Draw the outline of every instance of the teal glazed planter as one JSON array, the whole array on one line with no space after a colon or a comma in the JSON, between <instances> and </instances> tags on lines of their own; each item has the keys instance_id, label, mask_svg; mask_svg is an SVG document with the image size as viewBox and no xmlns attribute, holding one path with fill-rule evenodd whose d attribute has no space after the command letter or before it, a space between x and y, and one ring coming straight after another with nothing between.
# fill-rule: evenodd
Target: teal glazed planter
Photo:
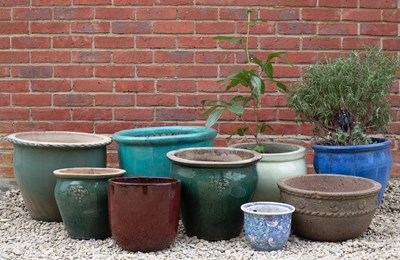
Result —
<instances>
[{"instance_id":1,"label":"teal glazed planter","mask_svg":"<svg viewBox=\"0 0 400 260\"><path fill-rule=\"evenodd\" d=\"M113 135L113 139L117 142L118 147L120 167L127 171L126 176L145 176L166 177L170 176L169 172L171 163L165 156L170 151L183 148L192 147L208 147L213 145L213 140L217 134L215 129L198 126L165 126L163 127L156 127L140 128L120 131Z\"/></svg>"},{"instance_id":2,"label":"teal glazed planter","mask_svg":"<svg viewBox=\"0 0 400 260\"><path fill-rule=\"evenodd\" d=\"M65 227L69 236L76 239L105 239L111 235L109 227L108 206L108 179L122 176L126 170L110 168L68 168L54 171L54 174L57 178L54 194Z\"/></svg>"},{"instance_id":3,"label":"teal glazed planter","mask_svg":"<svg viewBox=\"0 0 400 260\"><path fill-rule=\"evenodd\" d=\"M54 190L57 178L53 175L53 171L58 169L76 167L106 167L106 146L111 143L111 139L105 136L85 133L73 132L64 132L50 131L48 132L27 132L11 134L5 138L14 145L13 164L14 162L14 173L25 204L32 218L37 220L46 221L62 221L54 196Z\"/></svg>"},{"instance_id":4,"label":"teal glazed planter","mask_svg":"<svg viewBox=\"0 0 400 260\"><path fill-rule=\"evenodd\" d=\"M375 143L367 145L345 146L329 146L313 144L312 148L314 151L314 168L317 173L340 174L366 178L371 179L380 183L382 187L378 195L378 204L380 204L389 179L392 162L392 157L390 148L391 144L391 140L379 139L372 139Z\"/></svg>"},{"instance_id":5,"label":"teal glazed planter","mask_svg":"<svg viewBox=\"0 0 400 260\"><path fill-rule=\"evenodd\" d=\"M181 180L182 184L181 216L187 235L192 236L212 241L220 240L224 240L236 237L240 234L243 226L243 214L240 208L242 204L249 202L255 192L257 184L257 179L256 163L261 159L261 155L254 152L242 149L228 148L187 148L169 152L166 156L172 161L171 172L172 177Z\"/></svg>"},{"instance_id":6,"label":"teal glazed planter","mask_svg":"<svg viewBox=\"0 0 400 260\"><path fill-rule=\"evenodd\" d=\"M179 214L181 190L181 181L171 178L149 177L126 177L124 178L113 178L109 180L109 205L110 227L113 240L123 249L129 251L151 252L165 249L171 244L177 235L179 220Z\"/></svg>"}]
</instances>

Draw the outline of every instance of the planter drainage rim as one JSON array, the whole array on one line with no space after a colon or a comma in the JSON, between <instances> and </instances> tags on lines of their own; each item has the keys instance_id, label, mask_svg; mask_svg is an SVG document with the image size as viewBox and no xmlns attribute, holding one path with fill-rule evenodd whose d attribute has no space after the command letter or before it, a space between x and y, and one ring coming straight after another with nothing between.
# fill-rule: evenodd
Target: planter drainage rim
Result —
<instances>
[{"instance_id":1,"label":"planter drainage rim","mask_svg":"<svg viewBox=\"0 0 400 260\"><path fill-rule=\"evenodd\" d=\"M100 147L105 146L111 143L112 139L109 137L101 135L79 132L57 131L40 131L36 132L24 132L16 133L6 136L5 139L10 142L14 144L19 145L39 147L48 147L69 148L73 148L78 147L85 148ZM70 141L67 140L71 137Z\"/></svg>"},{"instance_id":2,"label":"planter drainage rim","mask_svg":"<svg viewBox=\"0 0 400 260\"><path fill-rule=\"evenodd\" d=\"M257 215L274 216L281 215L285 215L293 213L295 211L295 207L289 204L282 203L276 202L251 202L249 203L244 204L241 206L241 210L247 213ZM258 207L260 206L272 206L274 207L284 209L281 211L267 211L269 212L261 211L257 211L255 212L250 209Z\"/></svg>"},{"instance_id":3,"label":"planter drainage rim","mask_svg":"<svg viewBox=\"0 0 400 260\"><path fill-rule=\"evenodd\" d=\"M113 183L115 185L128 187L131 186L168 186L172 184L173 183L180 183L181 181L177 179L173 178L163 177L152 177L141 176L137 177L122 177L112 178L108 180L109 183Z\"/></svg>"},{"instance_id":4,"label":"planter drainage rim","mask_svg":"<svg viewBox=\"0 0 400 260\"><path fill-rule=\"evenodd\" d=\"M312 149L318 152L342 153L368 152L367 151L384 149L391 146L391 140L380 138L371 138L374 143L365 145L360 145L338 146L333 146L317 144L312 144Z\"/></svg>"},{"instance_id":5,"label":"planter drainage rim","mask_svg":"<svg viewBox=\"0 0 400 260\"><path fill-rule=\"evenodd\" d=\"M276 162L293 160L297 160L303 158L305 154L306 149L302 146L294 144L283 143L273 142L262 142L263 145L268 147L269 146L281 147L290 151L286 152L266 153L259 153L263 156L262 157L261 161L272 162ZM251 149L257 144L253 143L238 143L233 145L230 147L245 149Z\"/></svg>"},{"instance_id":6,"label":"planter drainage rim","mask_svg":"<svg viewBox=\"0 0 400 260\"><path fill-rule=\"evenodd\" d=\"M107 179L113 177L117 177L123 175L126 171L122 169L114 168L105 168L83 167L74 167L72 168L65 168L56 170L52 173L59 178L70 179L72 178L77 179Z\"/></svg>"},{"instance_id":7,"label":"planter drainage rim","mask_svg":"<svg viewBox=\"0 0 400 260\"><path fill-rule=\"evenodd\" d=\"M262 158L261 154L249 150L236 148L218 147L202 147L200 148L185 148L172 151L168 152L167 155L168 159L174 162L185 166L198 167L208 167L212 168L225 167L238 167L246 165L251 164L258 161ZM252 157L247 159L243 159L232 161L213 161L185 159L178 156L180 153L189 152L191 151L210 151L214 152L219 151L230 153L228 152L237 153L242 153L247 154Z\"/></svg>"},{"instance_id":8,"label":"planter drainage rim","mask_svg":"<svg viewBox=\"0 0 400 260\"><path fill-rule=\"evenodd\" d=\"M118 143L124 144L145 145L153 144L160 145L165 145L177 143L183 143L196 141L203 141L206 139L213 139L217 134L216 129L199 126L163 126L161 127L149 127L139 128L124 130L117 132L113 134L113 139Z\"/></svg>"},{"instance_id":9,"label":"planter drainage rim","mask_svg":"<svg viewBox=\"0 0 400 260\"><path fill-rule=\"evenodd\" d=\"M284 190L289 193L294 193L298 196L305 197L319 198L323 199L326 198L339 197L343 199L343 200L348 199L354 197L369 197L369 195L374 194L381 189L381 184L373 180L361 177L345 175L337 174L309 174L302 176L293 176L284 178L278 181L277 184L280 189ZM298 178L311 178L315 176L322 176L320 177L326 176L327 178L332 177L348 178L359 179L363 180L372 184L372 186L364 190L357 191L343 192L344 191L336 192L313 191L309 190L296 188L289 185L286 182L291 179Z\"/></svg>"}]
</instances>

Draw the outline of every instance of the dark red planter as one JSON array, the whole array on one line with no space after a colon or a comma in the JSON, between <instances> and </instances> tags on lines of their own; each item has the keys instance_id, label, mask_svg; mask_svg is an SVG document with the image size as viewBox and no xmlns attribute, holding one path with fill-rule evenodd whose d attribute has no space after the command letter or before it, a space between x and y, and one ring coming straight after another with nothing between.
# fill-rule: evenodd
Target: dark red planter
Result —
<instances>
[{"instance_id":1,"label":"dark red planter","mask_svg":"<svg viewBox=\"0 0 400 260\"><path fill-rule=\"evenodd\" d=\"M171 178L145 177L122 177L109 179L108 200L108 205L110 226L112 237L116 242L120 246L125 250L146 252L162 250L168 247L176 237L178 227L181 189L181 184L179 180Z\"/></svg>"}]
</instances>

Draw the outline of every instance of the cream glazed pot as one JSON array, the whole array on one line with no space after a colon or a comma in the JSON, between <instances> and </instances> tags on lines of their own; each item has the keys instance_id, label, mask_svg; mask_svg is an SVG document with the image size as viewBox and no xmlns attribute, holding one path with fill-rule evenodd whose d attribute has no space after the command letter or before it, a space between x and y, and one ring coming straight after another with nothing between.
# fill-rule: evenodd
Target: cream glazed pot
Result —
<instances>
[{"instance_id":1,"label":"cream glazed pot","mask_svg":"<svg viewBox=\"0 0 400 260\"><path fill-rule=\"evenodd\" d=\"M263 144L266 152L261 154L263 158L257 163L258 181L256 191L253 197L252 201L264 201L281 202L280 197L280 191L276 183L281 179L286 177L306 175L307 173L307 168L305 158L305 148L299 145L273 142L267 142ZM232 145L232 147L251 150L255 145L255 143L242 143Z\"/></svg>"}]
</instances>

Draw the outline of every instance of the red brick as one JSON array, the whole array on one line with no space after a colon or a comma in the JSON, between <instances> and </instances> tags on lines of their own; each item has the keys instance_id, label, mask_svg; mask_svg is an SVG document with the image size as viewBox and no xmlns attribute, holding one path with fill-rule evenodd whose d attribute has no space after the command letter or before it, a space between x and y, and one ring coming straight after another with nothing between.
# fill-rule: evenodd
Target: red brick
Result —
<instances>
[{"instance_id":1,"label":"red brick","mask_svg":"<svg viewBox=\"0 0 400 260\"><path fill-rule=\"evenodd\" d=\"M323 23L319 23L318 26L318 33L321 35L357 35L357 30L358 25L356 24L339 24L333 23L327 24Z\"/></svg>"},{"instance_id":2,"label":"red brick","mask_svg":"<svg viewBox=\"0 0 400 260\"><path fill-rule=\"evenodd\" d=\"M5 21L7 22L1 21L0 22L0 34L27 34L28 32L28 22L13 22Z\"/></svg>"},{"instance_id":3,"label":"red brick","mask_svg":"<svg viewBox=\"0 0 400 260\"><path fill-rule=\"evenodd\" d=\"M302 19L308 21L339 21L341 16L341 11L338 9L333 9L313 8L304 8L302 11Z\"/></svg>"},{"instance_id":4,"label":"red brick","mask_svg":"<svg viewBox=\"0 0 400 260\"><path fill-rule=\"evenodd\" d=\"M155 49L168 48L175 48L176 46L176 37L170 36L137 36L136 39L136 47L139 48L147 48L145 49L151 48Z\"/></svg>"},{"instance_id":5,"label":"red brick","mask_svg":"<svg viewBox=\"0 0 400 260\"><path fill-rule=\"evenodd\" d=\"M275 22L260 22L250 27L250 33L253 34L263 34L261 35L268 34L274 34L275 32L276 25ZM247 22L239 22L237 26L237 31L238 33L245 34L247 31Z\"/></svg>"},{"instance_id":6,"label":"red brick","mask_svg":"<svg viewBox=\"0 0 400 260\"><path fill-rule=\"evenodd\" d=\"M55 51L50 50L46 51L32 51L31 54L31 61L34 63L69 63L70 61L70 53L67 51Z\"/></svg>"},{"instance_id":7,"label":"red brick","mask_svg":"<svg viewBox=\"0 0 400 260\"><path fill-rule=\"evenodd\" d=\"M283 34L315 34L316 32L316 24L312 23L290 22L281 22L279 23L278 24L278 33Z\"/></svg>"},{"instance_id":8,"label":"red brick","mask_svg":"<svg viewBox=\"0 0 400 260\"><path fill-rule=\"evenodd\" d=\"M27 108L8 108L0 107L0 120L28 120L30 115L30 110Z\"/></svg>"},{"instance_id":9,"label":"red brick","mask_svg":"<svg viewBox=\"0 0 400 260\"><path fill-rule=\"evenodd\" d=\"M153 0L114 0L114 5L119 6L125 6L123 5L129 6L134 5L132 6L139 5L147 6L149 5L153 5Z\"/></svg>"},{"instance_id":10,"label":"red brick","mask_svg":"<svg viewBox=\"0 0 400 260\"><path fill-rule=\"evenodd\" d=\"M54 122L54 131L67 131L80 132L93 133L94 129L94 122L90 121L88 122L84 121L82 122L64 121L66 122L63 121L59 122Z\"/></svg>"},{"instance_id":11,"label":"red brick","mask_svg":"<svg viewBox=\"0 0 400 260\"><path fill-rule=\"evenodd\" d=\"M296 120L296 113L291 109L284 108L280 108L278 111L278 118L279 120L294 121Z\"/></svg>"},{"instance_id":12,"label":"red brick","mask_svg":"<svg viewBox=\"0 0 400 260\"><path fill-rule=\"evenodd\" d=\"M178 77L183 78L213 78L217 77L217 66L207 65L203 66L199 65L178 65Z\"/></svg>"},{"instance_id":13,"label":"red brick","mask_svg":"<svg viewBox=\"0 0 400 260\"><path fill-rule=\"evenodd\" d=\"M154 54L154 61L157 63L192 63L194 60L194 53L190 51L156 51Z\"/></svg>"},{"instance_id":14,"label":"red brick","mask_svg":"<svg viewBox=\"0 0 400 260\"><path fill-rule=\"evenodd\" d=\"M12 74L9 73L11 73L10 66L0 66L0 78L8 77Z\"/></svg>"},{"instance_id":15,"label":"red brick","mask_svg":"<svg viewBox=\"0 0 400 260\"><path fill-rule=\"evenodd\" d=\"M383 10L383 21L388 22L400 22L400 10L398 9L394 10Z\"/></svg>"},{"instance_id":16,"label":"red brick","mask_svg":"<svg viewBox=\"0 0 400 260\"><path fill-rule=\"evenodd\" d=\"M10 104L10 99L11 95L9 94L0 94L0 106L9 106Z\"/></svg>"},{"instance_id":17,"label":"red brick","mask_svg":"<svg viewBox=\"0 0 400 260\"><path fill-rule=\"evenodd\" d=\"M360 0L360 8L375 8L380 9L389 8L394 8L398 7L397 0L382 0L378 1L372 0Z\"/></svg>"},{"instance_id":18,"label":"red brick","mask_svg":"<svg viewBox=\"0 0 400 260\"><path fill-rule=\"evenodd\" d=\"M101 36L96 36L94 42L95 40L95 48L130 48L134 47L134 37L129 37L127 36L121 37Z\"/></svg>"},{"instance_id":19,"label":"red brick","mask_svg":"<svg viewBox=\"0 0 400 260\"><path fill-rule=\"evenodd\" d=\"M11 45L10 44L10 38L8 37L0 37L0 49L9 49Z\"/></svg>"},{"instance_id":20,"label":"red brick","mask_svg":"<svg viewBox=\"0 0 400 260\"><path fill-rule=\"evenodd\" d=\"M174 20L176 19L178 10L176 8L166 7L161 7L163 8L157 7L153 7L151 8L137 8L136 13L136 19L139 20Z\"/></svg>"},{"instance_id":21,"label":"red brick","mask_svg":"<svg viewBox=\"0 0 400 260\"><path fill-rule=\"evenodd\" d=\"M112 4L112 0L73 0L73 4L76 5L110 5Z\"/></svg>"},{"instance_id":22,"label":"red brick","mask_svg":"<svg viewBox=\"0 0 400 260\"><path fill-rule=\"evenodd\" d=\"M31 22L31 32L35 34L35 33L46 34L65 34L69 32L69 23L65 22Z\"/></svg>"},{"instance_id":23,"label":"red brick","mask_svg":"<svg viewBox=\"0 0 400 260\"><path fill-rule=\"evenodd\" d=\"M278 0L277 3L278 6L287 6L308 7L310 6L315 7L317 4L317 0L295 0L297 1L289 0Z\"/></svg>"},{"instance_id":24,"label":"red brick","mask_svg":"<svg viewBox=\"0 0 400 260\"><path fill-rule=\"evenodd\" d=\"M340 38L336 37L307 37L303 38L303 49L306 50L335 50L340 49L340 42L341 42Z\"/></svg>"},{"instance_id":25,"label":"red brick","mask_svg":"<svg viewBox=\"0 0 400 260\"><path fill-rule=\"evenodd\" d=\"M94 103L94 97L93 95L83 94L54 94L53 99L54 106L73 107L92 107Z\"/></svg>"},{"instance_id":26,"label":"red brick","mask_svg":"<svg viewBox=\"0 0 400 260\"><path fill-rule=\"evenodd\" d=\"M158 106L165 107L175 107L176 105L176 98L175 94L156 94L158 95L150 94L137 94L136 99L136 105L138 106L149 107L160 107Z\"/></svg>"},{"instance_id":27,"label":"red brick","mask_svg":"<svg viewBox=\"0 0 400 260\"><path fill-rule=\"evenodd\" d=\"M0 7L8 6L12 7L17 6L29 6L30 2L29 0L2 0L0 3Z\"/></svg>"},{"instance_id":28,"label":"red brick","mask_svg":"<svg viewBox=\"0 0 400 260\"><path fill-rule=\"evenodd\" d=\"M217 95L205 94L188 94L184 93L186 94L178 95L178 106L200 107L201 107L201 101L204 100L215 100L217 99Z\"/></svg>"},{"instance_id":29,"label":"red brick","mask_svg":"<svg viewBox=\"0 0 400 260\"><path fill-rule=\"evenodd\" d=\"M135 18L134 11L136 9L127 7L123 8L119 8L103 7L105 8L100 7L96 9L95 17L96 19L109 20L128 20L133 19Z\"/></svg>"},{"instance_id":30,"label":"red brick","mask_svg":"<svg viewBox=\"0 0 400 260\"><path fill-rule=\"evenodd\" d=\"M85 80L74 80L73 83L73 90L76 92L111 92L113 89L113 84L111 80L98 80L89 79Z\"/></svg>"},{"instance_id":31,"label":"red brick","mask_svg":"<svg viewBox=\"0 0 400 260\"><path fill-rule=\"evenodd\" d=\"M268 8L264 9L260 9L260 16L268 21L275 21L294 20L299 20L299 9L291 8Z\"/></svg>"},{"instance_id":32,"label":"red brick","mask_svg":"<svg viewBox=\"0 0 400 260\"><path fill-rule=\"evenodd\" d=\"M37 48L41 49L50 48L50 38L48 37L41 37L24 36L20 37L13 37L12 40L12 48L19 49L33 49Z\"/></svg>"},{"instance_id":33,"label":"red brick","mask_svg":"<svg viewBox=\"0 0 400 260\"><path fill-rule=\"evenodd\" d=\"M219 40L218 42L220 47L224 49L237 49L244 50L244 44L236 43L231 43L230 41L224 40ZM258 37L249 37L249 49L254 49L258 48Z\"/></svg>"},{"instance_id":34,"label":"red brick","mask_svg":"<svg viewBox=\"0 0 400 260\"><path fill-rule=\"evenodd\" d=\"M75 121L82 120L91 120L89 121L96 120L112 120L113 115L112 114L112 109L96 108L79 108L75 109L72 109L72 120L77 120Z\"/></svg>"},{"instance_id":35,"label":"red brick","mask_svg":"<svg viewBox=\"0 0 400 260\"><path fill-rule=\"evenodd\" d=\"M343 49L350 50L360 49L364 49L369 46L375 45L379 45L380 43L380 39L376 38L343 38Z\"/></svg>"},{"instance_id":36,"label":"red brick","mask_svg":"<svg viewBox=\"0 0 400 260\"><path fill-rule=\"evenodd\" d=\"M15 121L13 125L14 130L12 131L17 132L37 131L52 131L53 129L53 123L51 122L42 122L22 121Z\"/></svg>"},{"instance_id":37,"label":"red brick","mask_svg":"<svg viewBox=\"0 0 400 260\"><path fill-rule=\"evenodd\" d=\"M93 68L92 66L74 65L60 65L58 66L54 66L54 77L58 78L62 78L66 77L67 78L88 77L92 77L93 75Z\"/></svg>"},{"instance_id":38,"label":"red brick","mask_svg":"<svg viewBox=\"0 0 400 260\"><path fill-rule=\"evenodd\" d=\"M151 22L147 22L142 21L138 22L113 22L112 25L112 32L116 34L151 34L152 32L152 26Z\"/></svg>"},{"instance_id":39,"label":"red brick","mask_svg":"<svg viewBox=\"0 0 400 260\"><path fill-rule=\"evenodd\" d=\"M219 18L222 20L227 20L231 21L233 20L238 21L242 20L243 21L247 21L248 17L246 9L229 8L227 7L225 8L221 8L219 11ZM253 13L252 12L251 18L253 19L255 18L255 14ZM215 18L211 18L213 19L206 19L209 20L218 20ZM271 19L269 18L268 18L269 20ZM211 9L214 10L216 9Z\"/></svg>"},{"instance_id":40,"label":"red brick","mask_svg":"<svg viewBox=\"0 0 400 260\"><path fill-rule=\"evenodd\" d=\"M1 51L0 54L0 64L21 63L28 63L29 61L29 52L17 51Z\"/></svg>"},{"instance_id":41,"label":"red brick","mask_svg":"<svg viewBox=\"0 0 400 260\"><path fill-rule=\"evenodd\" d=\"M112 56L113 58L113 62L116 63L151 63L153 60L153 56L151 52L147 51L142 51L135 50L131 51L114 51Z\"/></svg>"},{"instance_id":42,"label":"red brick","mask_svg":"<svg viewBox=\"0 0 400 260\"><path fill-rule=\"evenodd\" d=\"M156 87L158 92L190 92L188 93L197 91L196 90L196 81L192 80L180 80L170 79L166 80L160 79L161 80L157 80Z\"/></svg>"},{"instance_id":43,"label":"red brick","mask_svg":"<svg viewBox=\"0 0 400 260\"><path fill-rule=\"evenodd\" d=\"M353 9L344 9L343 12L343 20L346 21L380 21L381 19L381 11L379 10L373 10Z\"/></svg>"},{"instance_id":44,"label":"red brick","mask_svg":"<svg viewBox=\"0 0 400 260\"><path fill-rule=\"evenodd\" d=\"M179 36L178 39L178 47L181 48L204 48L208 49L210 48L214 48L217 46L217 42L213 37L203 36Z\"/></svg>"},{"instance_id":45,"label":"red brick","mask_svg":"<svg viewBox=\"0 0 400 260\"><path fill-rule=\"evenodd\" d=\"M191 108L156 108L155 116L155 120L158 121L192 121L196 119L196 110Z\"/></svg>"},{"instance_id":46,"label":"red brick","mask_svg":"<svg viewBox=\"0 0 400 260\"><path fill-rule=\"evenodd\" d=\"M29 81L27 80L0 80L0 92L14 93L23 92L29 92ZM0 70L1 72L1 68Z\"/></svg>"},{"instance_id":47,"label":"red brick","mask_svg":"<svg viewBox=\"0 0 400 260\"><path fill-rule=\"evenodd\" d=\"M178 18L182 20L217 20L218 18L218 9L216 8L211 8L203 7L197 6L199 7L180 7L178 10ZM223 19L222 16L222 12L219 19ZM225 9L221 9L221 13L223 10ZM233 19L228 19L231 20Z\"/></svg>"},{"instance_id":48,"label":"red brick","mask_svg":"<svg viewBox=\"0 0 400 260\"><path fill-rule=\"evenodd\" d=\"M261 102L262 106L267 107L285 107L287 103L287 98L285 95L281 94L275 94L273 95L266 95L262 97Z\"/></svg>"},{"instance_id":49,"label":"red brick","mask_svg":"<svg viewBox=\"0 0 400 260\"><path fill-rule=\"evenodd\" d=\"M300 41L299 37L290 37L283 36L279 37L265 37L261 38L260 45L261 49L278 50L283 50L281 49L288 50L299 50L300 48Z\"/></svg>"},{"instance_id":50,"label":"red brick","mask_svg":"<svg viewBox=\"0 0 400 260\"><path fill-rule=\"evenodd\" d=\"M92 46L92 37L84 36L57 36L53 37L53 47L56 48L91 48Z\"/></svg>"},{"instance_id":51,"label":"red brick","mask_svg":"<svg viewBox=\"0 0 400 260\"><path fill-rule=\"evenodd\" d=\"M15 106L23 106L27 107L34 106L50 106L51 104L51 95L49 94L13 94L12 97L12 104Z\"/></svg>"},{"instance_id":52,"label":"red brick","mask_svg":"<svg viewBox=\"0 0 400 260\"><path fill-rule=\"evenodd\" d=\"M31 111L32 116L32 120L45 120L52 121L67 120L71 120L70 111L70 109L60 108L32 108L32 113Z\"/></svg>"},{"instance_id":53,"label":"red brick","mask_svg":"<svg viewBox=\"0 0 400 260\"><path fill-rule=\"evenodd\" d=\"M95 106L123 107L127 106L128 107L134 106L135 103L134 94L97 94L95 97Z\"/></svg>"},{"instance_id":54,"label":"red brick","mask_svg":"<svg viewBox=\"0 0 400 260\"><path fill-rule=\"evenodd\" d=\"M312 64L316 63L317 59L317 53L309 52L287 52L286 54L282 55L284 57L292 63L295 64Z\"/></svg>"},{"instance_id":55,"label":"red brick","mask_svg":"<svg viewBox=\"0 0 400 260\"><path fill-rule=\"evenodd\" d=\"M223 63L234 63L235 59L235 54L232 52L220 52L222 51L214 52L208 52L200 51L195 53L195 59L196 63L214 64Z\"/></svg>"},{"instance_id":56,"label":"red brick","mask_svg":"<svg viewBox=\"0 0 400 260\"><path fill-rule=\"evenodd\" d=\"M155 4L158 5L192 5L193 3L193 1L191 0L155 0Z\"/></svg>"},{"instance_id":57,"label":"red brick","mask_svg":"<svg viewBox=\"0 0 400 260\"><path fill-rule=\"evenodd\" d=\"M90 20L94 18L94 9L92 8L81 7L75 8L70 7L66 8L54 8L54 19L59 20Z\"/></svg>"},{"instance_id":58,"label":"red brick","mask_svg":"<svg viewBox=\"0 0 400 260\"><path fill-rule=\"evenodd\" d=\"M13 77L26 78L48 78L52 77L52 67L50 66L37 66L31 65L33 66L14 66L13 69Z\"/></svg>"},{"instance_id":59,"label":"red brick","mask_svg":"<svg viewBox=\"0 0 400 260\"><path fill-rule=\"evenodd\" d=\"M0 21L11 21L11 9L0 9Z\"/></svg>"},{"instance_id":60,"label":"red brick","mask_svg":"<svg viewBox=\"0 0 400 260\"><path fill-rule=\"evenodd\" d=\"M198 91L201 92L225 92L225 87L215 80L202 80L198 82Z\"/></svg>"},{"instance_id":61,"label":"red brick","mask_svg":"<svg viewBox=\"0 0 400 260\"><path fill-rule=\"evenodd\" d=\"M110 23L108 22L74 22L76 23L71 23L71 32L74 33L87 33L91 34L100 33L106 33L110 32Z\"/></svg>"},{"instance_id":62,"label":"red brick","mask_svg":"<svg viewBox=\"0 0 400 260\"><path fill-rule=\"evenodd\" d=\"M155 66L154 65L150 66L137 66L137 75L140 77L152 77L156 78L171 77L175 77L176 75L176 68L175 66L165 65L159 65Z\"/></svg>"},{"instance_id":63,"label":"red brick","mask_svg":"<svg viewBox=\"0 0 400 260\"><path fill-rule=\"evenodd\" d=\"M196 5L201 5L220 6L274 6L276 1L274 0L221 0L217 1L213 0L196 0Z\"/></svg>"},{"instance_id":64,"label":"red brick","mask_svg":"<svg viewBox=\"0 0 400 260\"><path fill-rule=\"evenodd\" d=\"M36 20L51 20L52 18L52 10L49 8L14 8L13 11L13 19L16 20L25 20L29 21Z\"/></svg>"},{"instance_id":65,"label":"red brick","mask_svg":"<svg viewBox=\"0 0 400 260\"><path fill-rule=\"evenodd\" d=\"M364 35L377 36L397 36L398 32L398 25L396 24L361 24L360 27L360 34Z\"/></svg>"},{"instance_id":66,"label":"red brick","mask_svg":"<svg viewBox=\"0 0 400 260\"><path fill-rule=\"evenodd\" d=\"M225 34L234 33L235 29L235 23L231 22L207 22L199 21L201 22L196 22L195 29L197 34Z\"/></svg>"},{"instance_id":67,"label":"red brick","mask_svg":"<svg viewBox=\"0 0 400 260\"><path fill-rule=\"evenodd\" d=\"M109 51L72 51L72 62L77 63L109 63L111 60L111 52Z\"/></svg>"},{"instance_id":68,"label":"red brick","mask_svg":"<svg viewBox=\"0 0 400 260\"><path fill-rule=\"evenodd\" d=\"M148 92L153 93L155 89L154 86L154 80L116 80L115 87L116 92Z\"/></svg>"},{"instance_id":69,"label":"red brick","mask_svg":"<svg viewBox=\"0 0 400 260\"><path fill-rule=\"evenodd\" d=\"M319 0L319 6L322 7L347 7L345 8L353 7L353 8L357 7L357 0L338 0L334 1L330 0Z\"/></svg>"},{"instance_id":70,"label":"red brick","mask_svg":"<svg viewBox=\"0 0 400 260\"><path fill-rule=\"evenodd\" d=\"M95 125L95 132L99 134L110 134L123 130L130 129L134 128L134 123L132 122L110 121L108 122L96 122ZM109 155L108 158L109 160Z\"/></svg>"},{"instance_id":71,"label":"red brick","mask_svg":"<svg viewBox=\"0 0 400 260\"><path fill-rule=\"evenodd\" d=\"M114 116L115 120L132 121L140 120L141 121L153 121L154 117L154 109L152 108L116 108L114 113L116 114Z\"/></svg>"},{"instance_id":72,"label":"red brick","mask_svg":"<svg viewBox=\"0 0 400 260\"><path fill-rule=\"evenodd\" d=\"M31 0L32 4L32 6L67 6L71 5L71 1L73 0Z\"/></svg>"},{"instance_id":73,"label":"red brick","mask_svg":"<svg viewBox=\"0 0 400 260\"><path fill-rule=\"evenodd\" d=\"M384 50L399 51L400 51L400 39L383 39L382 47Z\"/></svg>"},{"instance_id":74,"label":"red brick","mask_svg":"<svg viewBox=\"0 0 400 260\"><path fill-rule=\"evenodd\" d=\"M33 80L31 81L32 87L32 91L41 92L67 92L71 90L71 85L70 80L66 80L62 79L64 80Z\"/></svg>"},{"instance_id":75,"label":"red brick","mask_svg":"<svg viewBox=\"0 0 400 260\"><path fill-rule=\"evenodd\" d=\"M194 22L168 22L164 21L162 22L154 22L153 25L153 33L162 34L189 34L194 32Z\"/></svg>"},{"instance_id":76,"label":"red brick","mask_svg":"<svg viewBox=\"0 0 400 260\"><path fill-rule=\"evenodd\" d=\"M135 68L132 66L96 66L95 71L95 77L106 78L122 78L133 77L135 72Z\"/></svg>"}]
</instances>

